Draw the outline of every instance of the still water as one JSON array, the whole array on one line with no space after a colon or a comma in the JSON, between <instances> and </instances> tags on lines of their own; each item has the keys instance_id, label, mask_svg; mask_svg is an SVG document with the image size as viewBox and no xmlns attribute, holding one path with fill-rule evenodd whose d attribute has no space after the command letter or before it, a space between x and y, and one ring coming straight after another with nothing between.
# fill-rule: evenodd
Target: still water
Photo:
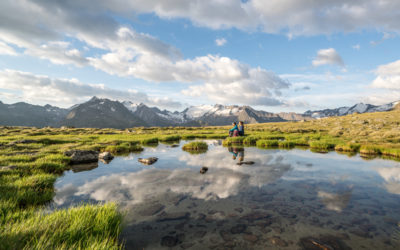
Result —
<instances>
[{"instance_id":1,"label":"still water","mask_svg":"<svg viewBox=\"0 0 400 250\"><path fill-rule=\"evenodd\" d=\"M400 163L381 159L365 160L358 156L350 157L333 152L321 154L299 149L287 150L264 150L251 147L243 148L227 148L221 146L221 141L208 140L209 150L203 154L193 155L181 150L184 140L178 146L160 144L156 147L148 147L141 153L116 158L108 164L101 162L97 165L78 166L64 174L56 183L56 194L52 207L66 207L85 202L96 203L110 201L118 202L125 213L125 226L121 238L127 249L335 249L400 249ZM138 162L138 157L159 157L154 165L144 165ZM209 167L205 174L198 173L203 166Z\"/></svg>"}]
</instances>

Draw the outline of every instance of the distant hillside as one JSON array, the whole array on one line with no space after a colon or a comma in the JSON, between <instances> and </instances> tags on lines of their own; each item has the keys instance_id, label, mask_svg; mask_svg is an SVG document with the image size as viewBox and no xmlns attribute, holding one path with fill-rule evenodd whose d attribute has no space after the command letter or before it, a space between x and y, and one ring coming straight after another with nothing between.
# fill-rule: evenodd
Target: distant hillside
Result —
<instances>
[{"instance_id":1,"label":"distant hillside","mask_svg":"<svg viewBox=\"0 0 400 250\"><path fill-rule=\"evenodd\" d=\"M0 125L11 126L31 126L36 127L55 126L59 126L59 121L68 114L68 109L63 109L49 105L42 106L36 105L32 105L27 103L21 102L13 104L5 104L0 101Z\"/></svg>"},{"instance_id":2,"label":"distant hillside","mask_svg":"<svg viewBox=\"0 0 400 250\"><path fill-rule=\"evenodd\" d=\"M68 126L79 127L108 128L117 128L121 129L130 127L141 126L147 126L147 124L140 118L136 116L130 111L121 103L117 101L113 101L106 99L101 99L94 97L87 102L83 103L72 108L68 113L65 118L61 120L60 124Z\"/></svg>"}]
</instances>

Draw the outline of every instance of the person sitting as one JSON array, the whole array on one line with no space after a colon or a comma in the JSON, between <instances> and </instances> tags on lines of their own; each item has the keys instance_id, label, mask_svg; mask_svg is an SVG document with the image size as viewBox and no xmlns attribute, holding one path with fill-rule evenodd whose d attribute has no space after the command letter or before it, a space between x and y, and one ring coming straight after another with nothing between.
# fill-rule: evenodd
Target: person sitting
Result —
<instances>
[{"instance_id":1,"label":"person sitting","mask_svg":"<svg viewBox=\"0 0 400 250\"><path fill-rule=\"evenodd\" d=\"M237 126L236 122L233 122L232 124L233 126L234 127L229 130L229 136L231 137L235 137L239 135L238 127Z\"/></svg>"},{"instance_id":2,"label":"person sitting","mask_svg":"<svg viewBox=\"0 0 400 250\"><path fill-rule=\"evenodd\" d=\"M244 125L243 121L240 121L238 126L238 130L239 136L244 136Z\"/></svg>"}]
</instances>

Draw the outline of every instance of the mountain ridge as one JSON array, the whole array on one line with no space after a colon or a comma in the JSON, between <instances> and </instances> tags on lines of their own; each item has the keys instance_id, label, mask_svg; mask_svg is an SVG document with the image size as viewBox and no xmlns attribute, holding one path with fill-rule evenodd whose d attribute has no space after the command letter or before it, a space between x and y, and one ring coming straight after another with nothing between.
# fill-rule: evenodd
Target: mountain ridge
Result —
<instances>
[{"instance_id":1,"label":"mountain ridge","mask_svg":"<svg viewBox=\"0 0 400 250\"><path fill-rule=\"evenodd\" d=\"M400 102L394 102L379 106L375 105L360 103L354 105L350 107L341 107L334 109L328 109L312 111L309 110L302 114L291 112L285 112L275 113L254 109L250 106L228 105L214 104L216 105L207 105L191 106L180 112L176 111L172 112L167 110L162 110L156 107L150 107L142 103L136 103L129 101L120 102L94 96L86 102L74 105L66 109L60 108L47 104L43 106L29 104L24 102L20 102L12 104L5 104L0 101L0 125L11 126L28 126L43 127L47 126L58 127L62 126L81 127L108 128L116 128L121 129L140 126L151 127L157 126L161 127L172 126L211 126L228 125L235 121L243 121L248 124L251 123L259 123L293 121L317 119L333 116L341 116L356 113L376 112L392 110L397 106L398 108Z\"/></svg>"}]
</instances>

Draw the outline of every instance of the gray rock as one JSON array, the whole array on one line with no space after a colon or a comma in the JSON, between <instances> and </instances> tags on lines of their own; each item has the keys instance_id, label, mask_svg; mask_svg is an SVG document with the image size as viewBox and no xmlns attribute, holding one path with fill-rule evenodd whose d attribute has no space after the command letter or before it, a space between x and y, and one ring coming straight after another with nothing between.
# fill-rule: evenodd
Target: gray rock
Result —
<instances>
[{"instance_id":1,"label":"gray rock","mask_svg":"<svg viewBox=\"0 0 400 250\"><path fill-rule=\"evenodd\" d=\"M147 158L138 158L138 161L142 163L143 164L147 165L151 165L155 163L158 159L157 157L151 157Z\"/></svg>"},{"instance_id":2,"label":"gray rock","mask_svg":"<svg viewBox=\"0 0 400 250\"><path fill-rule=\"evenodd\" d=\"M99 154L99 159L101 159L106 161L110 161L115 157L109 152L104 152Z\"/></svg>"},{"instance_id":3,"label":"gray rock","mask_svg":"<svg viewBox=\"0 0 400 250\"><path fill-rule=\"evenodd\" d=\"M64 155L71 157L70 162L72 164L77 164L86 163L97 162L99 157L99 152L91 150L71 150L64 152Z\"/></svg>"},{"instance_id":4,"label":"gray rock","mask_svg":"<svg viewBox=\"0 0 400 250\"><path fill-rule=\"evenodd\" d=\"M201 174L205 174L208 170L208 167L202 167L200 171Z\"/></svg>"},{"instance_id":5,"label":"gray rock","mask_svg":"<svg viewBox=\"0 0 400 250\"><path fill-rule=\"evenodd\" d=\"M256 163L253 161L243 161L236 164L239 165L239 166L244 164L247 165L252 165Z\"/></svg>"},{"instance_id":6,"label":"gray rock","mask_svg":"<svg viewBox=\"0 0 400 250\"><path fill-rule=\"evenodd\" d=\"M0 171L4 171L17 169L17 166L0 166Z\"/></svg>"}]
</instances>

